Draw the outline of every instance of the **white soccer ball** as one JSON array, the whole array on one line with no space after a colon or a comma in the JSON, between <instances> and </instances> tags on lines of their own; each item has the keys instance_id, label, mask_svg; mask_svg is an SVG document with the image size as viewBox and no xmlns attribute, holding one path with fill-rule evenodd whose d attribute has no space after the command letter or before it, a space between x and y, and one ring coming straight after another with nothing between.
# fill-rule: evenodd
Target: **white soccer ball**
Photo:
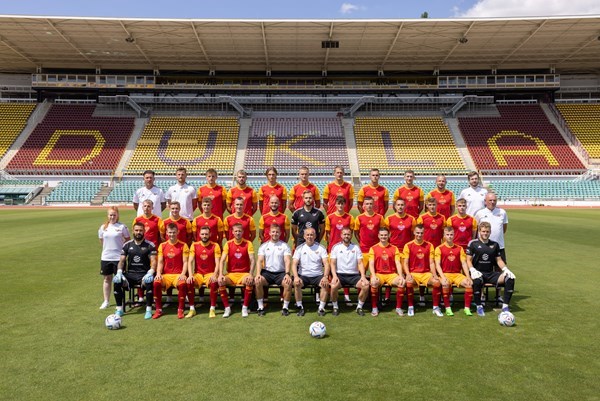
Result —
<instances>
[{"instance_id":1,"label":"white soccer ball","mask_svg":"<svg viewBox=\"0 0 600 401\"><path fill-rule=\"evenodd\" d=\"M107 329L112 330L116 330L121 328L122 322L121 316L114 314L110 314L112 315L107 316L105 320L105 325Z\"/></svg>"},{"instance_id":2,"label":"white soccer ball","mask_svg":"<svg viewBox=\"0 0 600 401\"><path fill-rule=\"evenodd\" d=\"M501 312L498 316L498 322L503 326L510 327L514 325L515 323L515 317L511 312L505 311L506 312Z\"/></svg>"},{"instance_id":3,"label":"white soccer ball","mask_svg":"<svg viewBox=\"0 0 600 401\"><path fill-rule=\"evenodd\" d=\"M325 337L326 333L326 328L325 324L319 321L314 321L310 326L309 331L310 335L314 338L321 338Z\"/></svg>"}]
</instances>

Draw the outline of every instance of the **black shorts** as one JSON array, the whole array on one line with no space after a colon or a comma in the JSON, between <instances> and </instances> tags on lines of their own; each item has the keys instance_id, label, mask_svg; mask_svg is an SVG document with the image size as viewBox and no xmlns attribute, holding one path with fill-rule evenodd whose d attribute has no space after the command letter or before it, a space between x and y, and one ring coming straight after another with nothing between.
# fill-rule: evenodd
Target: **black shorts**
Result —
<instances>
[{"instance_id":1,"label":"black shorts","mask_svg":"<svg viewBox=\"0 0 600 401\"><path fill-rule=\"evenodd\" d=\"M271 272L267 270L262 270L261 272L261 276L267 281L268 285L273 285L273 284L281 286L282 284L283 279L285 278L286 274L285 272L279 272L277 273Z\"/></svg>"},{"instance_id":2,"label":"black shorts","mask_svg":"<svg viewBox=\"0 0 600 401\"><path fill-rule=\"evenodd\" d=\"M124 281L123 286L127 288L130 286L134 287L137 286L143 287L144 285L142 281L142 279L145 275L145 273L133 272L125 272L124 275L127 281L127 285Z\"/></svg>"},{"instance_id":3,"label":"black shorts","mask_svg":"<svg viewBox=\"0 0 600 401\"><path fill-rule=\"evenodd\" d=\"M101 261L100 272L100 274L106 276L115 274L117 271L118 261Z\"/></svg>"},{"instance_id":4,"label":"black shorts","mask_svg":"<svg viewBox=\"0 0 600 401\"><path fill-rule=\"evenodd\" d=\"M345 287L350 286L355 287L358 282L359 282L361 278L360 274L337 274L339 280L341 285Z\"/></svg>"},{"instance_id":5,"label":"black shorts","mask_svg":"<svg viewBox=\"0 0 600 401\"><path fill-rule=\"evenodd\" d=\"M311 277L300 275L299 274L299 278L302 280L304 288L305 286L311 285L317 287L321 286L320 285L321 280L323 279L323 275L315 276L316 277Z\"/></svg>"},{"instance_id":6,"label":"black shorts","mask_svg":"<svg viewBox=\"0 0 600 401\"><path fill-rule=\"evenodd\" d=\"M482 277L484 284L485 284L489 283L497 286L497 283L499 278L502 273L495 271L493 272L482 272Z\"/></svg>"}]
</instances>

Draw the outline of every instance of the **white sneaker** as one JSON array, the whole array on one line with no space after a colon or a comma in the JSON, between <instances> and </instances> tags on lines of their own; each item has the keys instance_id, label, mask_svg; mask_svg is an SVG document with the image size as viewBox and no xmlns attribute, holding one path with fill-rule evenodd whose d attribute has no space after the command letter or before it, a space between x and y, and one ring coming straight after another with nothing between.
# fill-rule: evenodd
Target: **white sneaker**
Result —
<instances>
[{"instance_id":1,"label":"white sneaker","mask_svg":"<svg viewBox=\"0 0 600 401\"><path fill-rule=\"evenodd\" d=\"M435 307L432 309L432 313L436 315L438 317L443 317L443 314L440 308L441 307Z\"/></svg>"},{"instance_id":2,"label":"white sneaker","mask_svg":"<svg viewBox=\"0 0 600 401\"><path fill-rule=\"evenodd\" d=\"M248 308L246 307L242 307L242 316L243 318L248 317L249 313L248 315Z\"/></svg>"},{"instance_id":3,"label":"white sneaker","mask_svg":"<svg viewBox=\"0 0 600 401\"><path fill-rule=\"evenodd\" d=\"M231 313L231 307L226 307L223 315L223 318L227 318L230 317Z\"/></svg>"},{"instance_id":4,"label":"white sneaker","mask_svg":"<svg viewBox=\"0 0 600 401\"><path fill-rule=\"evenodd\" d=\"M400 308L396 308L396 314L399 316L404 316L404 311Z\"/></svg>"},{"instance_id":5,"label":"white sneaker","mask_svg":"<svg viewBox=\"0 0 600 401\"><path fill-rule=\"evenodd\" d=\"M100 309L107 309L109 307L109 303L108 301L104 301L99 308Z\"/></svg>"},{"instance_id":6,"label":"white sneaker","mask_svg":"<svg viewBox=\"0 0 600 401\"><path fill-rule=\"evenodd\" d=\"M409 317L413 317L414 315L414 306L409 306L408 309L407 314Z\"/></svg>"}]
</instances>

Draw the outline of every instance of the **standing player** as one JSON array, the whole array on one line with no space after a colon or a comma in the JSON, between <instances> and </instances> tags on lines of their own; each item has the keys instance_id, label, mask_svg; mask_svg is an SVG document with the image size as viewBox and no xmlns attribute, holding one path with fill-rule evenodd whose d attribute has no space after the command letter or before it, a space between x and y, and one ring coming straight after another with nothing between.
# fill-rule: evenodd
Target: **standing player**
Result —
<instances>
[{"instance_id":1,"label":"standing player","mask_svg":"<svg viewBox=\"0 0 600 401\"><path fill-rule=\"evenodd\" d=\"M290 277L291 271L291 250L287 244L279 239L282 232L281 228L278 224L274 223L270 227L269 240L261 245L258 250L257 269L255 280L255 290L258 307L258 316L264 316L266 313L264 307L264 287L271 285L277 285L283 287L283 305L281 313L284 317L289 315L289 304L291 296L292 281Z\"/></svg>"},{"instance_id":2,"label":"standing player","mask_svg":"<svg viewBox=\"0 0 600 401\"><path fill-rule=\"evenodd\" d=\"M242 198L244 202L243 205L243 213L253 217L258 207L258 197L254 189L246 185L247 179L247 173L243 170L239 170L236 174L236 179L237 185L230 188L227 193L226 200L227 211L233 214L233 203L235 199Z\"/></svg>"},{"instance_id":3,"label":"standing player","mask_svg":"<svg viewBox=\"0 0 600 401\"><path fill-rule=\"evenodd\" d=\"M204 197L201 202L202 213L193 220L192 225L193 241L200 241L200 229L203 227L208 227L210 231L210 241L214 242L221 245L223 237L224 227L222 220L217 216L212 213L213 200L210 197Z\"/></svg>"},{"instance_id":4,"label":"standing player","mask_svg":"<svg viewBox=\"0 0 600 401\"><path fill-rule=\"evenodd\" d=\"M454 214L455 206L455 198L454 193L446 188L447 180L444 174L439 174L436 179L436 187L432 191L427 194L426 199L431 198L435 198L437 202L437 212L443 215L447 219Z\"/></svg>"},{"instance_id":5,"label":"standing player","mask_svg":"<svg viewBox=\"0 0 600 401\"><path fill-rule=\"evenodd\" d=\"M446 226L454 228L454 243L462 247L466 251L468 244L475 236L477 232L477 221L471 216L466 213L467 203L465 199L461 198L456 201L456 207L457 213L449 218L446 222Z\"/></svg>"},{"instance_id":6,"label":"standing player","mask_svg":"<svg viewBox=\"0 0 600 401\"><path fill-rule=\"evenodd\" d=\"M365 197L372 197L375 205L373 206L375 213L385 216L389 207L389 193L387 189L379 184L380 174L379 169L373 167L370 172L370 183L361 188L358 194L358 209L361 214L363 211L363 204Z\"/></svg>"},{"instance_id":7,"label":"standing player","mask_svg":"<svg viewBox=\"0 0 600 401\"><path fill-rule=\"evenodd\" d=\"M469 270L466 261L466 255L462 247L454 243L454 229L451 227L444 227L444 243L435 249L435 258L436 270L442 285L443 299L446 316L454 316L450 304L450 298L452 285L465 288L464 301L464 314L471 317L470 305L473 297L472 280L470 279Z\"/></svg>"},{"instance_id":8,"label":"standing player","mask_svg":"<svg viewBox=\"0 0 600 401\"><path fill-rule=\"evenodd\" d=\"M277 182L278 171L275 167L272 166L267 168L265 174L267 178L267 184L263 185L259 190L258 195L259 209L262 215L271 212L270 203L271 196L276 196L279 200L279 212L284 214L287 204L287 191L285 187Z\"/></svg>"},{"instance_id":9,"label":"standing player","mask_svg":"<svg viewBox=\"0 0 600 401\"><path fill-rule=\"evenodd\" d=\"M351 183L345 181L344 179L345 169L339 165L334 168L334 180L326 185L323 192L323 204L327 215L334 213L336 210L336 199L340 196L346 200L345 205L345 212L349 213L352 208L354 200L354 189Z\"/></svg>"},{"instance_id":10,"label":"standing player","mask_svg":"<svg viewBox=\"0 0 600 401\"><path fill-rule=\"evenodd\" d=\"M370 197L366 197L363 202L363 208L364 212L356 217L354 228L354 234L359 243L360 248L364 258L363 262L366 266L368 262L369 249L380 241L378 237L380 227L384 227L385 224L383 216L374 212L373 207L373 199Z\"/></svg>"},{"instance_id":11,"label":"standing player","mask_svg":"<svg viewBox=\"0 0 600 401\"><path fill-rule=\"evenodd\" d=\"M333 307L333 316L339 315L339 308L337 300L339 288L353 286L359 290L358 303L356 311L358 315L364 316L363 305L369 293L369 282L366 277L362 254L359 247L352 243L352 232L351 228L346 226L342 230L341 235L342 241L337 243L333 248L330 254L330 270L332 278L330 294Z\"/></svg>"},{"instance_id":12,"label":"standing player","mask_svg":"<svg viewBox=\"0 0 600 401\"><path fill-rule=\"evenodd\" d=\"M169 206L176 201L180 203L180 215L191 222L193 218L194 212L197 207L197 194L194 188L186 183L187 177L187 170L183 167L179 167L176 172L177 183L169 188L165 196Z\"/></svg>"},{"instance_id":13,"label":"standing player","mask_svg":"<svg viewBox=\"0 0 600 401\"><path fill-rule=\"evenodd\" d=\"M424 206L424 194L421 188L415 185L414 186L415 175L413 170L406 170L404 177L406 183L397 189L394 195L394 202L398 199L404 199L406 203L405 212L417 219Z\"/></svg>"},{"instance_id":14,"label":"standing player","mask_svg":"<svg viewBox=\"0 0 600 401\"><path fill-rule=\"evenodd\" d=\"M210 167L206 172L206 184L200 187L197 192L197 199L201 199L208 198L212 200L212 214L213 214L223 220L224 212L226 208L226 191L224 187L217 184L218 175L216 170Z\"/></svg>"},{"instance_id":15,"label":"standing player","mask_svg":"<svg viewBox=\"0 0 600 401\"><path fill-rule=\"evenodd\" d=\"M434 260L434 249L432 245L424 240L424 228L422 224L417 224L414 229L414 235L415 239L405 245L402 256L406 278L408 309L408 316L414 316L414 286L433 286L432 293L433 313L440 318L444 316L439 306L440 298L440 283L437 277Z\"/></svg>"},{"instance_id":16,"label":"standing player","mask_svg":"<svg viewBox=\"0 0 600 401\"><path fill-rule=\"evenodd\" d=\"M409 242L413 239L413 230L416 224L416 219L412 216L405 213L405 201L399 197L393 204L394 213L386 217L384 221L385 226L389 228L389 242L400 250L403 250L405 244ZM391 288L386 286L384 298L384 303L387 303L391 296ZM424 297L422 301L424 302Z\"/></svg>"},{"instance_id":17,"label":"standing player","mask_svg":"<svg viewBox=\"0 0 600 401\"><path fill-rule=\"evenodd\" d=\"M296 249L293 255L292 268L294 279L295 296L297 311L297 316L304 316L305 312L302 301L302 288L307 285L315 286L320 288L318 315L325 316L325 308L329 286L329 265L327 261L327 252L325 248L315 241L317 236L315 229L311 226L303 230L304 240Z\"/></svg>"},{"instance_id":18,"label":"standing player","mask_svg":"<svg viewBox=\"0 0 600 401\"><path fill-rule=\"evenodd\" d=\"M291 221L292 231L292 235L294 239L296 247L300 245L305 241L304 236L304 232L306 228L311 228L315 230L316 235L315 239L317 243L320 243L324 233L324 229L325 217L322 211L313 206L313 195L311 191L307 189L303 194L303 199L304 203L303 207L297 210L293 213Z\"/></svg>"},{"instance_id":19,"label":"standing player","mask_svg":"<svg viewBox=\"0 0 600 401\"><path fill-rule=\"evenodd\" d=\"M490 239L498 243L500 248L500 255L505 264L506 263L506 259L504 235L507 230L508 220L506 210L496 207L497 203L497 194L490 192L488 192L485 197L485 208L479 210L474 217L478 224L485 222L489 222L491 226L491 232Z\"/></svg>"},{"instance_id":20,"label":"standing player","mask_svg":"<svg viewBox=\"0 0 600 401\"><path fill-rule=\"evenodd\" d=\"M304 194L308 189L312 194L315 206L318 210L320 207L320 193L317 187L309 181L309 171L308 167L304 166L299 169L298 175L300 182L291 188L288 195L288 209L292 212L303 207Z\"/></svg>"},{"instance_id":21,"label":"standing player","mask_svg":"<svg viewBox=\"0 0 600 401\"><path fill-rule=\"evenodd\" d=\"M123 316L124 288L130 289L132 285L139 285L140 289L144 289L146 293L146 310L144 318L149 320L152 316L153 282L153 277L156 270L156 258L157 252L154 244L144 238L145 229L144 224L140 222L136 222L133 226L133 239L127 242L123 245L119 263L117 273L113 279L114 287L114 294L117 307L116 314Z\"/></svg>"},{"instance_id":22,"label":"standing player","mask_svg":"<svg viewBox=\"0 0 600 401\"><path fill-rule=\"evenodd\" d=\"M163 315L162 306L162 290L174 287L178 289L178 311L177 315L179 319L184 318L184 313L185 299L188 292L186 277L188 265L189 253L189 248L187 244L178 239L178 226L174 223L169 223L166 228L167 241L160 244L158 248L158 261L156 274L154 278L153 288L155 305L155 312L151 318L158 319ZM194 304L194 299L188 299L191 311L195 309Z\"/></svg>"},{"instance_id":23,"label":"standing player","mask_svg":"<svg viewBox=\"0 0 600 401\"><path fill-rule=\"evenodd\" d=\"M190 244L192 241L192 225L190 221L180 215L180 204L178 201L174 201L169 204L170 213L169 217L163 221L163 223L160 227L162 241L167 241L166 227L171 223L175 224L178 228L178 239L186 244Z\"/></svg>"},{"instance_id":24,"label":"standing player","mask_svg":"<svg viewBox=\"0 0 600 401\"><path fill-rule=\"evenodd\" d=\"M133 208L136 210L138 217L144 213L142 208L140 207L145 200L151 200L153 203L153 208L152 213L160 217L163 211L166 207L166 202L165 195L161 188L154 185L155 179L155 173L151 170L147 170L143 172L144 186L135 191L133 198Z\"/></svg>"},{"instance_id":25,"label":"standing player","mask_svg":"<svg viewBox=\"0 0 600 401\"><path fill-rule=\"evenodd\" d=\"M444 216L437 212L437 202L435 198L431 197L426 200L426 212L417 218L417 224L423 225L425 229L424 234L424 240L430 243L435 247L441 245L444 234L444 228L446 221Z\"/></svg>"},{"instance_id":26,"label":"standing player","mask_svg":"<svg viewBox=\"0 0 600 401\"><path fill-rule=\"evenodd\" d=\"M228 286L232 287L239 286L245 286L242 310L242 317L248 317L248 307L252 294L254 281L253 274L255 263L254 254L254 250L251 242L243 238L243 228L241 224L237 223L232 227L233 239L227 241L224 247L220 262L218 282L220 286ZM224 318L228 318L231 314L231 307L225 307Z\"/></svg>"},{"instance_id":27,"label":"standing player","mask_svg":"<svg viewBox=\"0 0 600 401\"><path fill-rule=\"evenodd\" d=\"M471 241L466 251L467 257L467 262L473 283L474 297L477 308L477 314L480 316L485 316L484 310L481 299L481 294L482 288L485 283L490 283L497 287L503 284L505 288L502 306L502 311L509 311L509 304L514 290L515 280L515 276L509 269L501 257L499 244L490 239L491 229L491 224L487 222L482 222L479 226L479 234L478 239ZM497 271L498 267L502 272Z\"/></svg>"},{"instance_id":28,"label":"standing player","mask_svg":"<svg viewBox=\"0 0 600 401\"><path fill-rule=\"evenodd\" d=\"M354 219L350 214L345 211L346 200L343 196L338 196L335 202L336 210L335 212L328 215L325 220L325 239L327 243L327 249L329 253L334 245L342 241L342 230L347 227L351 229L351 235L355 224Z\"/></svg>"},{"instance_id":29,"label":"standing player","mask_svg":"<svg viewBox=\"0 0 600 401\"><path fill-rule=\"evenodd\" d=\"M389 243L389 230L385 227L381 227L378 231L379 242L369 250L369 266L371 282L371 288L372 316L378 316L379 312L377 303L379 296L379 290L382 285L387 285L391 287L397 287L396 298L396 313L402 317L404 313L401 307L404 295L405 281L402 271L401 260L401 255L397 247Z\"/></svg>"},{"instance_id":30,"label":"standing player","mask_svg":"<svg viewBox=\"0 0 600 401\"><path fill-rule=\"evenodd\" d=\"M221 250L218 244L210 240L211 232L209 226L202 226L199 230L199 240L191 244L188 262L188 275L187 282L189 293L188 298L194 299L194 287L201 288L204 286L209 288L210 305L209 318L216 317L215 308L216 310L217 292L219 290L224 307L228 309L229 305L227 294L224 287L220 288L218 284L219 272L218 268L221 256ZM197 313L191 308L186 318L191 318Z\"/></svg>"},{"instance_id":31,"label":"standing player","mask_svg":"<svg viewBox=\"0 0 600 401\"><path fill-rule=\"evenodd\" d=\"M100 273L103 277L103 294L104 300L99 309L106 309L109 305L111 286L113 276L117 270L117 266L120 259L120 255L124 242L129 241L130 237L129 231L125 225L119 222L119 209L115 206L110 206L107 211L107 220L99 227L98 236L102 249L100 269Z\"/></svg>"},{"instance_id":32,"label":"standing player","mask_svg":"<svg viewBox=\"0 0 600 401\"><path fill-rule=\"evenodd\" d=\"M469 187L463 189L459 195L459 199L460 198L466 199L467 203L467 207L466 214L473 216L477 213L476 212L485 207L485 196L488 191L482 185L479 174L473 170L472 172L468 173L468 177Z\"/></svg>"},{"instance_id":33,"label":"standing player","mask_svg":"<svg viewBox=\"0 0 600 401\"><path fill-rule=\"evenodd\" d=\"M145 240L152 242L156 248L160 243L160 228L163 223L162 219L153 213L153 203L151 199L147 199L142 202L142 206L143 214L136 217L133 221L133 226L137 223L141 223L145 228L145 232L144 236Z\"/></svg>"},{"instance_id":34,"label":"standing player","mask_svg":"<svg viewBox=\"0 0 600 401\"><path fill-rule=\"evenodd\" d=\"M262 244L270 240L270 229L271 225L276 224L280 227L280 240L287 243L290 236L290 220L286 214L280 212L280 201L278 197L274 195L269 199L270 212L262 215L259 221L259 237Z\"/></svg>"},{"instance_id":35,"label":"standing player","mask_svg":"<svg viewBox=\"0 0 600 401\"><path fill-rule=\"evenodd\" d=\"M244 233L243 238L250 241L254 240L256 236L256 227L253 218L249 215L244 213L244 198L240 197L235 199L233 205L234 213L227 216L224 223L224 229L226 240L234 239L233 228L236 224L240 224Z\"/></svg>"}]
</instances>

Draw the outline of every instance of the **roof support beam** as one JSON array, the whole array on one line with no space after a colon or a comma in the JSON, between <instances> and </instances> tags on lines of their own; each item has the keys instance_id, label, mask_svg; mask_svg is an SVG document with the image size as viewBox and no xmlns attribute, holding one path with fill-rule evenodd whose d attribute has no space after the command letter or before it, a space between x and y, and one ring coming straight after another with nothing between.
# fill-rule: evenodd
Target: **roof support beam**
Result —
<instances>
[{"instance_id":1,"label":"roof support beam","mask_svg":"<svg viewBox=\"0 0 600 401\"><path fill-rule=\"evenodd\" d=\"M535 30L533 31L523 40L503 59L498 63L495 65L499 66L503 64L516 52L523 46L545 25L548 20L544 20L543 22L539 24Z\"/></svg>"},{"instance_id":2,"label":"roof support beam","mask_svg":"<svg viewBox=\"0 0 600 401\"><path fill-rule=\"evenodd\" d=\"M266 35L264 22L261 22L261 30L263 42L263 46L265 59L266 70L268 73L271 69L270 66L268 49Z\"/></svg>"},{"instance_id":3,"label":"roof support beam","mask_svg":"<svg viewBox=\"0 0 600 401\"><path fill-rule=\"evenodd\" d=\"M328 62L329 54L331 49L327 47L325 57L322 69L323 71L327 71ZM333 20L330 24L328 39L326 40L331 41L332 39L334 27L334 23Z\"/></svg>"},{"instance_id":4,"label":"roof support beam","mask_svg":"<svg viewBox=\"0 0 600 401\"><path fill-rule=\"evenodd\" d=\"M403 21L399 26L395 36L391 44L388 49L384 58L381 63L380 68L382 70L383 70L387 61L397 42L404 25Z\"/></svg>"},{"instance_id":5,"label":"roof support beam","mask_svg":"<svg viewBox=\"0 0 600 401\"><path fill-rule=\"evenodd\" d=\"M202 53L204 56L209 67L209 70L214 70L214 67L212 62L208 55L201 39L198 33L193 21L190 23L195 36L196 40L197 41Z\"/></svg>"},{"instance_id":6,"label":"roof support beam","mask_svg":"<svg viewBox=\"0 0 600 401\"><path fill-rule=\"evenodd\" d=\"M144 51L135 40L135 38L127 28L121 20L119 20L119 23L128 36L129 38L133 38L134 39L132 43L138 50L146 60L152 68L157 67L149 58Z\"/></svg>"},{"instance_id":7,"label":"roof support beam","mask_svg":"<svg viewBox=\"0 0 600 401\"><path fill-rule=\"evenodd\" d=\"M50 20L46 19L47 23L53 28L55 32L57 32L62 39L66 42L89 63L93 66L95 67L96 63L85 55L71 40L71 39L61 32Z\"/></svg>"},{"instance_id":8,"label":"roof support beam","mask_svg":"<svg viewBox=\"0 0 600 401\"><path fill-rule=\"evenodd\" d=\"M564 58L557 62L557 64L565 62L591 44L596 42L598 41L600 36L596 35L595 35L589 39L582 44L578 47L572 52L570 53Z\"/></svg>"},{"instance_id":9,"label":"roof support beam","mask_svg":"<svg viewBox=\"0 0 600 401\"><path fill-rule=\"evenodd\" d=\"M439 63L439 67L440 67L445 64L445 63L453 53L457 47L458 47L466 43L465 41L464 43L460 41L463 38L465 38L473 27L475 23L475 21L474 21L469 24L469 26L466 31L462 34L461 38L458 38L455 44L452 48L446 55L443 60Z\"/></svg>"},{"instance_id":10,"label":"roof support beam","mask_svg":"<svg viewBox=\"0 0 600 401\"><path fill-rule=\"evenodd\" d=\"M19 49L17 47L1 36L0 37L0 43L6 46L7 47L12 51L21 57L29 62L34 65L38 65L38 63L37 63L22 51Z\"/></svg>"}]
</instances>

